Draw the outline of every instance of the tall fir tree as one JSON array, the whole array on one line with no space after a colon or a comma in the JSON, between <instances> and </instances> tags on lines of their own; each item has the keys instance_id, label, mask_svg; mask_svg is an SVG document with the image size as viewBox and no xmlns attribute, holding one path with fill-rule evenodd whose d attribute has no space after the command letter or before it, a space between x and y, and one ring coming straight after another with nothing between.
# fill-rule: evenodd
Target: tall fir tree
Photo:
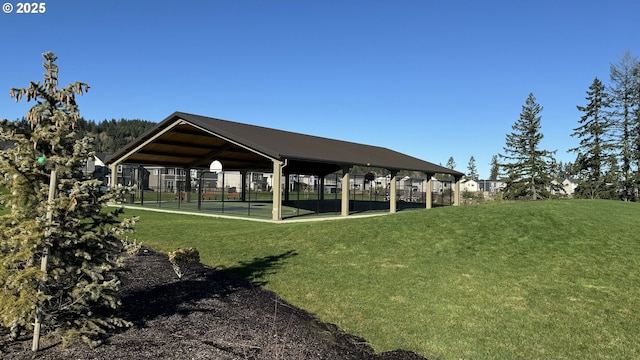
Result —
<instances>
[{"instance_id":1,"label":"tall fir tree","mask_svg":"<svg viewBox=\"0 0 640 360\"><path fill-rule=\"evenodd\" d=\"M454 158L451 155L447 162L446 167L450 169L455 169L456 165Z\"/></svg>"},{"instance_id":2,"label":"tall fir tree","mask_svg":"<svg viewBox=\"0 0 640 360\"><path fill-rule=\"evenodd\" d=\"M640 61L636 60L634 69L632 71L633 82L632 99L634 105L634 109L632 118L633 126L632 139L633 137L632 146L632 157L634 158L636 166L635 173L635 182L636 200L638 200L638 192L640 189Z\"/></svg>"},{"instance_id":3,"label":"tall fir tree","mask_svg":"<svg viewBox=\"0 0 640 360\"><path fill-rule=\"evenodd\" d=\"M506 144L504 148L505 153L498 155L505 161L499 165L506 173L505 186L505 197L513 199L530 199L534 200L548 198L552 195L552 190L558 191L562 189L552 176L555 165L554 151L542 150L538 148L544 135L540 132L541 126L541 118L540 114L543 108L538 103L531 92L522 108L519 120L512 126L513 132L506 135Z\"/></svg>"},{"instance_id":4,"label":"tall fir tree","mask_svg":"<svg viewBox=\"0 0 640 360\"><path fill-rule=\"evenodd\" d=\"M471 156L469 160L467 178L477 181L479 177L474 156Z\"/></svg>"},{"instance_id":5,"label":"tall fir tree","mask_svg":"<svg viewBox=\"0 0 640 360\"><path fill-rule=\"evenodd\" d=\"M1 203L11 211L0 218L0 327L11 328L15 337L21 329L31 331L37 314L42 324L43 334L59 335L64 340L79 337L88 342L95 341L106 329L127 324L104 309L113 308L119 305L118 292L119 282L116 272L122 263L123 245L119 235L132 229L135 219L119 219L123 209L104 210L107 203L122 200L129 189L116 187L102 194L99 181L93 179L82 171L91 155L91 138L76 139L75 126L79 118L79 110L75 98L90 89L87 84L78 81L58 90L58 68L55 55L50 52L44 54L45 82L31 82L27 88L12 88L9 95L17 101L24 100L37 102L27 113L26 119L30 126L28 132L18 124L4 120L0 124L0 140L12 145L0 155L0 170L4 175L0 181L9 191L1 196ZM52 190L53 200L49 201L50 183L56 184ZM41 271L41 263L46 264L45 271ZM50 180L55 172L57 181Z\"/></svg>"},{"instance_id":6,"label":"tall fir tree","mask_svg":"<svg viewBox=\"0 0 640 360\"><path fill-rule=\"evenodd\" d=\"M489 179L492 180L497 180L500 173L500 166L498 160L498 156L493 154L492 159L490 165L491 166L490 171Z\"/></svg>"},{"instance_id":7,"label":"tall fir tree","mask_svg":"<svg viewBox=\"0 0 640 360\"><path fill-rule=\"evenodd\" d=\"M609 156L613 150L612 132L614 124L610 119L606 111L609 105L609 98L604 84L596 77L587 92L587 106L577 106L578 110L583 113L578 126L571 135L580 139L580 146L569 150L577 154L574 169L578 177L578 187L573 196L585 198L608 198L611 192L606 189L607 185L604 175Z\"/></svg>"},{"instance_id":8,"label":"tall fir tree","mask_svg":"<svg viewBox=\"0 0 640 360\"><path fill-rule=\"evenodd\" d=\"M638 59L634 57L627 51L617 64L611 64L610 69L611 86L609 88L609 96L611 100L611 118L614 123L617 140L616 147L620 163L622 190L622 198L626 200L636 200L636 182L638 169L637 165L640 165L640 149L635 152L637 138L640 134L639 124L636 120L640 105L640 98L637 94L639 65Z\"/></svg>"}]
</instances>

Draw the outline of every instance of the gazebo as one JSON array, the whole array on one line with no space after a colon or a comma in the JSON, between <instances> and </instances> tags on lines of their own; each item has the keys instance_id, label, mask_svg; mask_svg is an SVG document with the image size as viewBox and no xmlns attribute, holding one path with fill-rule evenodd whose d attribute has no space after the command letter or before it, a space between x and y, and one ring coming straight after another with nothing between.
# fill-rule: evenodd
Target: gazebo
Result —
<instances>
[{"instance_id":1,"label":"gazebo","mask_svg":"<svg viewBox=\"0 0 640 360\"><path fill-rule=\"evenodd\" d=\"M113 155L109 162L112 178L111 184L115 184L116 169L118 165L125 164L168 166L188 169L207 169L214 160L220 161L226 170L240 171L245 177L248 171L264 171L273 173L273 200L272 221L282 220L282 197L281 193L283 176L288 179L287 174L306 174L318 176L322 184L326 175L342 171L341 216L349 215L349 172L353 165L382 168L390 171L392 180L400 170L419 171L427 175L427 189L431 187L431 177L437 173L453 175L455 182L454 206L460 204L460 182L462 173L407 155L386 148L291 132L180 112L175 112L144 134ZM390 181L390 199L396 199L396 181ZM426 191L426 207L431 208L431 191ZM389 212L396 212L396 201L390 201ZM191 171L185 171L188 177Z\"/></svg>"}]
</instances>

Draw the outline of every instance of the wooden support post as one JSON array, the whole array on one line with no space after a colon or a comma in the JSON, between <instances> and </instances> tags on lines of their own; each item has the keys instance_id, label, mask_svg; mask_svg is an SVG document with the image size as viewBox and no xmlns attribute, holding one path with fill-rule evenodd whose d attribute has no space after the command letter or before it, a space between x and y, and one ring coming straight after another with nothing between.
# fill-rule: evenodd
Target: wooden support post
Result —
<instances>
[{"instance_id":1,"label":"wooden support post","mask_svg":"<svg viewBox=\"0 0 640 360\"><path fill-rule=\"evenodd\" d=\"M426 204L426 208L431 210L432 206L432 176L431 174L427 174L427 180L426 185L427 189L425 190Z\"/></svg>"},{"instance_id":2,"label":"wooden support post","mask_svg":"<svg viewBox=\"0 0 640 360\"><path fill-rule=\"evenodd\" d=\"M459 206L460 204L461 195L460 193L461 177L456 177L458 178L455 178L454 200L454 206Z\"/></svg>"},{"instance_id":3,"label":"wooden support post","mask_svg":"<svg viewBox=\"0 0 640 360\"><path fill-rule=\"evenodd\" d=\"M273 193L272 200L272 220L277 221L282 220L282 198L281 194L282 186L282 167L283 163L277 160L273 160L273 176L272 189Z\"/></svg>"},{"instance_id":4,"label":"wooden support post","mask_svg":"<svg viewBox=\"0 0 640 360\"><path fill-rule=\"evenodd\" d=\"M346 167L343 170L342 184L341 203L341 216L349 216L349 174L350 168Z\"/></svg>"},{"instance_id":5,"label":"wooden support post","mask_svg":"<svg viewBox=\"0 0 640 360\"><path fill-rule=\"evenodd\" d=\"M46 220L47 226L50 226L52 221L53 201L55 197L55 189L57 185L57 174L56 170L52 170L50 174L50 179ZM34 331L32 347L32 352L37 352L39 348L40 335L42 319L42 310L38 302L36 305L36 316L34 326ZM43 278L40 282L38 288L38 293L42 294L44 291L47 279L47 272L49 251L49 247L45 245L42 255L41 262L41 271L44 273ZM50 237L50 232L48 229L45 233L45 238Z\"/></svg>"},{"instance_id":6,"label":"wooden support post","mask_svg":"<svg viewBox=\"0 0 640 360\"><path fill-rule=\"evenodd\" d=\"M390 182L390 190L389 194L390 206L390 213L396 213L397 211L397 205L396 201L397 195L397 183L396 181L397 171L391 171Z\"/></svg>"}]
</instances>

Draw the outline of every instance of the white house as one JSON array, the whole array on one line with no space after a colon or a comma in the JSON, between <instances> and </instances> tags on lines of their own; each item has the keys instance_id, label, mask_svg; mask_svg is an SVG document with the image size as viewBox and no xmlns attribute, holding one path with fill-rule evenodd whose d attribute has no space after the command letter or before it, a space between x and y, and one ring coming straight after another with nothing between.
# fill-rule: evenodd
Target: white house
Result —
<instances>
[{"instance_id":1,"label":"white house","mask_svg":"<svg viewBox=\"0 0 640 360\"><path fill-rule=\"evenodd\" d=\"M578 186L577 182L574 180L569 178L565 178L562 182L562 186L564 189L567 196L572 197L573 194Z\"/></svg>"},{"instance_id":2,"label":"white house","mask_svg":"<svg viewBox=\"0 0 640 360\"><path fill-rule=\"evenodd\" d=\"M480 191L480 188L478 182L472 179L466 179L461 182L461 191L465 192L476 192Z\"/></svg>"}]
</instances>

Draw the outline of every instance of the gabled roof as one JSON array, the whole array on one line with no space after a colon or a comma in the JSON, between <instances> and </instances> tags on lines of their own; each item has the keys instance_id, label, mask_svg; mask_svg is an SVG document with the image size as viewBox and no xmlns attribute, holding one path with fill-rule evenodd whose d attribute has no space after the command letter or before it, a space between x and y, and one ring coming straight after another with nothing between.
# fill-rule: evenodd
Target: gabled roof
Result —
<instances>
[{"instance_id":1,"label":"gabled roof","mask_svg":"<svg viewBox=\"0 0 640 360\"><path fill-rule=\"evenodd\" d=\"M109 161L112 155L107 153L101 152L95 152L95 157L101 161L105 164L109 163Z\"/></svg>"},{"instance_id":2,"label":"gabled roof","mask_svg":"<svg viewBox=\"0 0 640 360\"><path fill-rule=\"evenodd\" d=\"M444 173L460 177L462 173L413 157L386 148L308 135L179 112L175 112L149 131L127 145L110 159L110 163L131 163L147 165L177 166L191 168L209 168L209 164L214 160L220 160L225 170L272 170L272 160L287 161L285 172L293 173L325 175L339 170L344 166L357 165L384 168L391 170L404 170L421 171L427 173Z\"/></svg>"}]
</instances>

